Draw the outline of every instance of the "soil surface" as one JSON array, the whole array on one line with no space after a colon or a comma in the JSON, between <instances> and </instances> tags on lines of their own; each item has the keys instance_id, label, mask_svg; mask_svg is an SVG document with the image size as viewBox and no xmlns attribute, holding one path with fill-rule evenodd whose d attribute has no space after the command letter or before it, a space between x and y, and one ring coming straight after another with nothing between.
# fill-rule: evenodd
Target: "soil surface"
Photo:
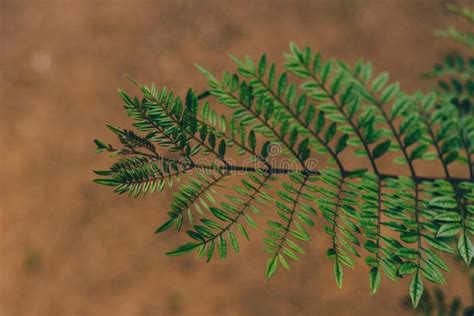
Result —
<instances>
[{"instance_id":1,"label":"soil surface","mask_svg":"<svg viewBox=\"0 0 474 316\"><path fill-rule=\"evenodd\" d=\"M154 82L159 86L166 85L183 94L189 86L202 91L206 83L192 64L198 63L217 73L236 68L226 54L257 56L266 51L270 59L281 62L291 40L322 52L324 56L353 62L362 57L373 61L376 72L386 70L409 93L432 85L418 76L445 54L458 50L459 46L433 36L432 29L462 22L444 12L443 1L431 0L248 1L104 0L0 0L0 166L0 316L139 315L400 315L410 314L401 304L402 297L408 293L408 281L397 285L384 278L380 292L374 297L369 296L367 268L361 260L356 271L346 270L343 290L336 290L331 265L324 256L328 243L327 236L318 227L301 263L294 264L290 272L281 271L269 282L264 282L264 268L267 256L260 252L262 233L254 232L251 243L241 243L241 255L207 264L188 256L169 258L163 253L184 240L175 234L153 235L154 228L165 219L167 206L172 196L170 191L134 200L113 194L110 189L92 184L92 170L103 168L112 162L108 157L95 155L92 139L114 140L103 124L110 123L124 127L130 124L122 108L115 88L134 89L123 74L129 73L142 82ZM450 260L454 272L448 274L447 293L469 299L467 281Z\"/></svg>"}]
</instances>

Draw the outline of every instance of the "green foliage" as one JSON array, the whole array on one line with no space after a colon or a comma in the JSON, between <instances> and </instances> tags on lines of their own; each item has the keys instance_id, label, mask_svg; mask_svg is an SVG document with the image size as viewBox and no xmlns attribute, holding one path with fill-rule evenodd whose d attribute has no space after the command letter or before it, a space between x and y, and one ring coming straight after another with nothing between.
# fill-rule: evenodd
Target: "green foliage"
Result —
<instances>
[{"instance_id":1,"label":"green foliage","mask_svg":"<svg viewBox=\"0 0 474 316\"><path fill-rule=\"evenodd\" d=\"M220 80L201 66L196 66L208 81L209 91L198 95L191 88L183 100L165 88L159 89L136 83L143 96L133 98L120 89L119 94L137 132L109 126L122 146L117 149L96 139L97 152L107 152L120 159L107 170L95 172L101 177L94 182L114 187L116 192L136 196L161 190L183 177L187 180L178 186L165 222L156 229L157 233L184 228L190 240L167 253L170 257L192 252L208 261L217 257L224 259L232 251L239 254L241 240L250 238L249 230L258 229L254 216L264 215L269 218L264 229L264 252L269 254L265 276L270 279L281 267L288 269L305 254L304 245L311 240L316 220L320 220L331 244L325 255L332 261L337 288L342 288L345 267L354 269L362 257L370 270L368 278L371 294L375 294L386 276L394 282L404 277L410 278L409 293L414 307L423 299L425 283L446 284L444 275L449 269L442 253L459 254L469 266L473 257L472 234L474 230L474 184L473 177L474 123L472 105L474 97L473 60L453 57L436 66L429 76L439 78L439 88L427 93L404 94L397 82L390 81L388 73L374 74L370 62L360 61L351 66L341 61L324 60L320 54L292 43L282 71L263 54L256 62L248 57L241 59L231 56L236 65L236 73L225 72ZM420 167L434 160L441 168L443 176L422 176ZM341 159L341 154L352 155L365 164L363 169L349 169ZM452 177L452 164L465 164L464 178ZM405 166L405 176L389 173L391 162ZM314 158L327 156L327 165L314 169ZM230 186L222 183L239 177L239 184ZM225 116L219 115L221 104L228 108ZM275 158L288 163L276 165ZM243 162L234 162L237 155ZM274 148L281 149L275 157Z\"/></svg>"},{"instance_id":2,"label":"green foliage","mask_svg":"<svg viewBox=\"0 0 474 316\"><path fill-rule=\"evenodd\" d=\"M474 49L474 32L468 32L460 31L457 27L451 26L446 29L438 30L435 31L435 35L452 39L464 45L469 48ZM459 17L464 19L471 23L471 28L474 24L474 11L466 7L460 6L453 3L448 3L446 7L448 11Z\"/></svg>"},{"instance_id":3,"label":"green foliage","mask_svg":"<svg viewBox=\"0 0 474 316\"><path fill-rule=\"evenodd\" d=\"M435 288L432 290L427 290L421 298L417 309L413 311L411 301L409 297L406 297L403 302L406 308L412 310L412 313L429 316L435 315L442 316L465 316L472 315L474 311L474 306L465 306L459 297L455 297L450 300L446 297L447 295L439 288ZM466 280L470 285L471 291L471 297L474 293L474 276L472 266L466 267L466 266L460 268L465 272L467 277Z\"/></svg>"},{"instance_id":4,"label":"green foliage","mask_svg":"<svg viewBox=\"0 0 474 316\"><path fill-rule=\"evenodd\" d=\"M418 309L416 311L417 314L429 316L433 315L446 316L455 316L472 315L472 309L462 307L460 299L456 298L448 302L443 292L439 289L436 289L432 292L426 292L422 299L420 301ZM412 303L408 299L404 303L409 309Z\"/></svg>"}]
</instances>

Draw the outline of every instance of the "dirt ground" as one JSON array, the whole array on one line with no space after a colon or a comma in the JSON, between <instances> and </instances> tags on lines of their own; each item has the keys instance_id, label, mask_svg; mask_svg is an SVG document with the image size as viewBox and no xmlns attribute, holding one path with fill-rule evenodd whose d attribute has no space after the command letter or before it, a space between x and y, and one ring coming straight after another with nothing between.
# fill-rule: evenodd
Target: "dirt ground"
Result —
<instances>
[{"instance_id":1,"label":"dirt ground","mask_svg":"<svg viewBox=\"0 0 474 316\"><path fill-rule=\"evenodd\" d=\"M443 1L429 0L211 1L133 0L0 0L0 189L0 316L136 315L406 315L399 301L407 292L407 281L397 285L385 279L378 294L372 298L368 293L367 269L361 261L356 271L346 271L344 288L338 292L333 279L331 265L324 256L327 240L322 231L313 232L314 241L308 247L308 255L288 273L281 271L268 283L263 276L266 256L260 252L262 235L254 233L252 243L242 244L241 255L208 264L194 260L192 256L169 258L163 253L183 240L174 234L154 235L152 230L164 219L171 192L135 200L116 196L107 188L94 185L92 170L108 166L108 157L95 155L92 138L113 140L103 124L110 122L123 127L129 124L116 92L117 87L132 88L122 74L128 73L143 82L154 81L158 86L166 85L182 93L189 87L203 90L205 83L192 64L196 62L215 72L234 68L226 53L256 56L265 50L273 60L280 61L291 40L312 46L326 56L353 61L361 57L372 60L377 71L386 70L409 92L431 85L418 76L434 62L457 47L431 35L434 28L460 22L443 11ZM447 276L449 293L468 299L467 282L459 272Z\"/></svg>"}]
</instances>

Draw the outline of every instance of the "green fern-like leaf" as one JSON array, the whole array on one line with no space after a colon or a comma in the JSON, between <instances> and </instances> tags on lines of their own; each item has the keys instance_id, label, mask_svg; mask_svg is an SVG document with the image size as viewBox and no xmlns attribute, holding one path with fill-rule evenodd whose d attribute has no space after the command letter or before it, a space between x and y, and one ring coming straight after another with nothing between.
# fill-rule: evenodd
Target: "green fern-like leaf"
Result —
<instances>
[{"instance_id":1,"label":"green fern-like leaf","mask_svg":"<svg viewBox=\"0 0 474 316\"><path fill-rule=\"evenodd\" d=\"M410 277L409 292L413 306L422 302L425 282L446 284L444 273L450 271L442 253L459 254L469 266L473 257L472 234L474 230L474 182L473 173L474 133L472 64L459 56L436 67L430 76L440 78L439 87L428 93L407 94L385 72L374 74L370 62L362 61L349 65L341 61L323 59L321 54L291 43L283 71L264 54L256 60L231 56L236 68L235 72L227 72L219 79L201 66L196 66L208 82L209 90L198 95L190 88L183 100L165 88L149 87L135 82L141 93L141 97L131 97L120 89L119 94L136 131L108 126L119 139L119 149L96 139L97 152L105 152L120 159L107 170L95 172L101 177L93 181L114 188L117 193L127 193L133 196L163 190L167 183L171 188L177 180L185 179L177 188L168 212L169 216L155 231L161 233L171 229L184 230L190 240L167 253L170 257L192 252L208 261L241 252L241 239L250 239L249 229L258 229L255 215L268 218L264 233L264 251L269 255L265 275L269 279L282 267L288 269L305 254L304 244L311 241L315 222L320 221L331 245L325 254L332 262L337 287L342 288L345 268L356 269L361 257L370 269L368 280L371 294L375 294L386 278L393 281ZM435 161L443 175L423 175L420 167L428 161ZM452 164L463 164L467 173L462 177L452 176ZM395 164L405 165L404 173L397 175L389 172ZM352 169L344 157L350 156L363 167ZM228 107L226 116L220 115L221 105ZM442 79L454 75L457 79Z\"/></svg>"}]
</instances>

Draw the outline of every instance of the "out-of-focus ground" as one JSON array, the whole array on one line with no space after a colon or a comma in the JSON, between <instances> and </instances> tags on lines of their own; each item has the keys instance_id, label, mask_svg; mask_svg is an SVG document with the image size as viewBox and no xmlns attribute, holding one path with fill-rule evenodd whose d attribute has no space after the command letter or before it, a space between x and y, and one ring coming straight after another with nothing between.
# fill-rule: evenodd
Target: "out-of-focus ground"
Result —
<instances>
[{"instance_id":1,"label":"out-of-focus ground","mask_svg":"<svg viewBox=\"0 0 474 316\"><path fill-rule=\"evenodd\" d=\"M135 200L116 196L107 188L93 185L91 169L108 166L109 158L94 154L92 138L113 139L104 126L107 121L123 127L129 124L115 89L119 87L133 88L123 76L126 72L143 82L154 81L158 86L167 85L182 93L189 87L204 89L205 82L192 65L196 62L215 72L235 68L226 53L256 56L265 50L272 59L280 62L290 40L309 45L327 56L353 61L361 57L373 60L376 71L387 70L408 92L429 87L430 83L420 79L419 75L445 54L458 48L454 44L431 36L434 28L460 22L443 11L443 0L248 1L56 0L0 0L0 260L0 316L45 315L393 315L408 314L399 301L407 292L407 281L397 285L384 278L379 294L369 297L367 270L362 260L355 271L346 270L343 290L338 291L334 283L331 265L324 256L328 241L322 230L312 233L314 239L301 263L294 264L291 272L280 271L269 283L262 277L267 256L261 253L261 233L253 233L252 243L242 243L241 255L208 264L194 260L193 256L170 258L163 253L184 240L174 234L154 235L152 230L164 220L171 192ZM447 275L449 295L468 298L467 280L456 271Z\"/></svg>"}]
</instances>

